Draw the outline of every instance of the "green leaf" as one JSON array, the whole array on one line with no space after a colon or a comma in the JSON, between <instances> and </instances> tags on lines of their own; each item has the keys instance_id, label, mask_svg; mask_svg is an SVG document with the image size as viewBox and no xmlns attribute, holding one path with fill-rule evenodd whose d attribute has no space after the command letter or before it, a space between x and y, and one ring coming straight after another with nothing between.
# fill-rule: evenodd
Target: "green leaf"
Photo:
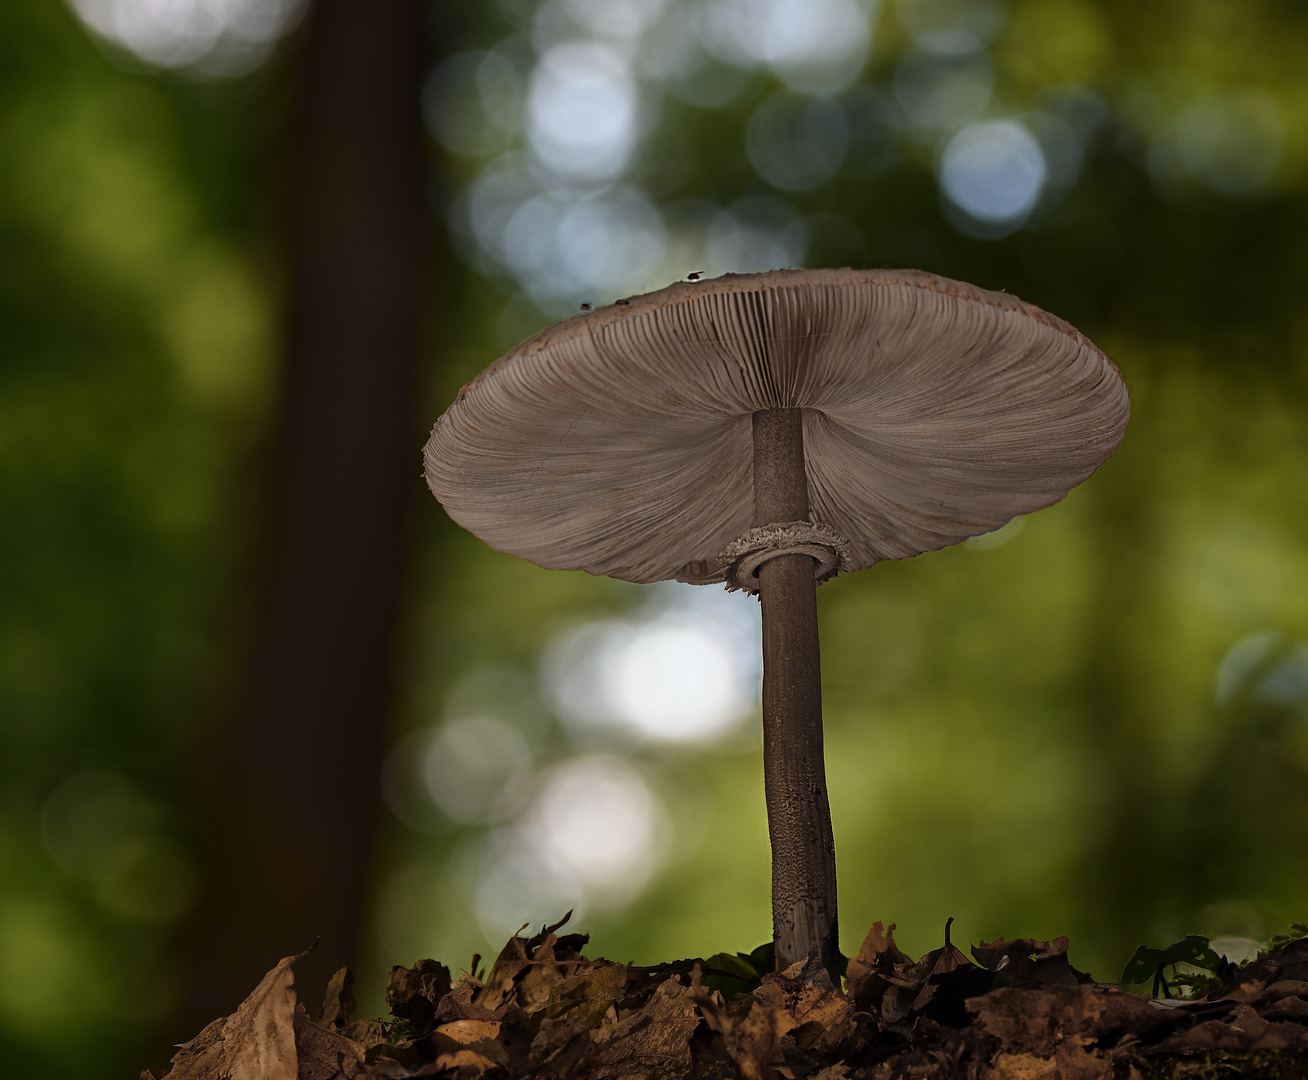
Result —
<instances>
[{"instance_id":1,"label":"green leaf","mask_svg":"<svg viewBox=\"0 0 1308 1080\"><path fill-rule=\"evenodd\" d=\"M1141 945L1125 967L1120 981L1126 985L1142 983L1154 979L1158 964L1163 962L1163 952Z\"/></svg>"},{"instance_id":2,"label":"green leaf","mask_svg":"<svg viewBox=\"0 0 1308 1080\"><path fill-rule=\"evenodd\" d=\"M1189 935L1180 941L1166 947L1163 951L1162 963L1169 965L1180 963L1188 963L1211 970L1215 969L1220 960L1216 953L1209 947L1209 938L1199 935Z\"/></svg>"},{"instance_id":3,"label":"green leaf","mask_svg":"<svg viewBox=\"0 0 1308 1080\"><path fill-rule=\"evenodd\" d=\"M1141 945L1124 969L1121 980L1126 985L1142 983L1158 978L1164 968L1183 963L1194 966L1215 974L1222 960L1210 946L1209 939L1201 935L1190 935L1162 949L1152 949ZM1213 979L1174 973L1173 979L1165 980L1169 991L1185 986L1196 992L1200 984L1207 986Z\"/></svg>"},{"instance_id":4,"label":"green leaf","mask_svg":"<svg viewBox=\"0 0 1308 1080\"><path fill-rule=\"evenodd\" d=\"M768 941L758 947L749 954L736 954L744 960L761 976L775 970L775 949L774 942Z\"/></svg>"},{"instance_id":5,"label":"green leaf","mask_svg":"<svg viewBox=\"0 0 1308 1080\"><path fill-rule=\"evenodd\" d=\"M1268 941L1266 947L1259 954L1265 956L1273 955L1281 951L1292 942L1308 937L1308 924L1301 922L1290 923L1288 931L1274 936Z\"/></svg>"},{"instance_id":6,"label":"green leaf","mask_svg":"<svg viewBox=\"0 0 1308 1080\"><path fill-rule=\"evenodd\" d=\"M706 964L718 971L731 974L745 980L758 980L762 974L755 969L749 961L748 955L740 953L734 954L722 952L707 958Z\"/></svg>"},{"instance_id":7,"label":"green leaf","mask_svg":"<svg viewBox=\"0 0 1308 1080\"><path fill-rule=\"evenodd\" d=\"M760 984L763 975L773 971L775 964L774 943L768 942L749 953L718 953L706 959L705 964L709 969L704 976L704 985L721 993L728 1000L757 988Z\"/></svg>"}]
</instances>

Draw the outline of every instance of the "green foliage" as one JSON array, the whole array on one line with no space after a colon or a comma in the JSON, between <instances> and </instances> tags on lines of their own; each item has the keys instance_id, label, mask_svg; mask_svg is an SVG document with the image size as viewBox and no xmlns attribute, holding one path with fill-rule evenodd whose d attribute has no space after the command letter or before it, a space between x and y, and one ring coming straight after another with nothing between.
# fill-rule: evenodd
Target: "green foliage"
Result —
<instances>
[{"instance_id":1,"label":"green foliage","mask_svg":"<svg viewBox=\"0 0 1308 1080\"><path fill-rule=\"evenodd\" d=\"M721 952L707 958L706 962L708 969L704 976L704 985L720 992L728 1000L742 993L746 993L760 986L762 976L775 970L775 951L773 942L768 941L749 953L738 952L734 954Z\"/></svg>"},{"instance_id":2,"label":"green foliage","mask_svg":"<svg viewBox=\"0 0 1308 1080\"><path fill-rule=\"evenodd\" d=\"M1140 945L1123 970L1121 982L1128 985L1152 981L1152 995L1168 997L1181 996L1195 998L1218 988L1228 982L1236 965L1213 949L1209 938L1199 935L1188 936L1161 949ZM1292 943L1308 936L1308 924L1295 922L1290 924L1288 931L1273 935L1258 952L1259 959L1274 955ZM1191 970L1177 970L1183 965Z\"/></svg>"},{"instance_id":3,"label":"green foliage","mask_svg":"<svg viewBox=\"0 0 1308 1080\"><path fill-rule=\"evenodd\" d=\"M1174 996L1172 991L1184 987L1194 996L1214 980L1222 959L1209 946L1209 939L1199 935L1190 935L1162 949L1152 949L1142 945L1127 964L1122 975L1122 982L1129 985L1153 980L1153 996L1157 997L1160 990L1165 998ZM1176 973L1178 964L1188 964L1210 973L1208 978ZM1165 978L1164 970L1170 966L1174 975L1170 981Z\"/></svg>"},{"instance_id":4,"label":"green foliage","mask_svg":"<svg viewBox=\"0 0 1308 1080\"><path fill-rule=\"evenodd\" d=\"M1308 923L1300 922L1290 923L1288 930L1273 936L1259 953L1260 957L1274 955L1293 942L1308 938Z\"/></svg>"}]
</instances>

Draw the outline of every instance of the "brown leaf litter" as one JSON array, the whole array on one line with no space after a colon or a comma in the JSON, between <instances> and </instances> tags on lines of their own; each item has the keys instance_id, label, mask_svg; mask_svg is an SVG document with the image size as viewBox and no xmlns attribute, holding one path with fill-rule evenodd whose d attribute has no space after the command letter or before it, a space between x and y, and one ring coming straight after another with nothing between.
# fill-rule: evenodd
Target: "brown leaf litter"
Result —
<instances>
[{"instance_id":1,"label":"brown leaf litter","mask_svg":"<svg viewBox=\"0 0 1308 1080\"><path fill-rule=\"evenodd\" d=\"M482 980L471 972L454 981L446 967L432 960L392 970L387 998L390 1021L349 1020L355 1005L348 968L334 975L318 1018L312 1020L294 993L293 956L278 963L233 1015L215 1021L177 1051L168 1070L146 1070L141 1080L312 1080L439 1078L443 1080L680 1080L693 1077L714 1080L1195 1080L1216 1076L1308 1077L1308 937L1235 969L1226 985L1197 1000L1155 1001L1112 984L1097 983L1067 961L1067 940L1000 939L971 947L971 959L949 941L915 961L895 947L892 927L875 924L849 965L843 990L814 959L763 977L748 991L728 999L704 983L715 971L702 959L643 967L584 957L585 935L557 933L567 918L530 938L512 937Z\"/></svg>"}]
</instances>

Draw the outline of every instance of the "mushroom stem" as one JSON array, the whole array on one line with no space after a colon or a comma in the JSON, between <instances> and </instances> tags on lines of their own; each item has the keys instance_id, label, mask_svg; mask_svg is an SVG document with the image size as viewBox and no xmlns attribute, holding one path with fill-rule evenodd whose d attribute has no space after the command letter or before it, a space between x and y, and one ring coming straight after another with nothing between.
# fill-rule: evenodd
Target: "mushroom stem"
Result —
<instances>
[{"instance_id":1,"label":"mushroom stem","mask_svg":"<svg viewBox=\"0 0 1308 1080\"><path fill-rule=\"evenodd\" d=\"M773 557L758 569L763 635L763 713L765 792L773 861L772 892L774 939L778 971L815 953L838 986L839 968L834 844L824 767L819 646L816 612L815 562L810 556L797 553ZM775 408L753 414L755 508L757 525L809 519L809 503L804 461L801 409Z\"/></svg>"}]
</instances>

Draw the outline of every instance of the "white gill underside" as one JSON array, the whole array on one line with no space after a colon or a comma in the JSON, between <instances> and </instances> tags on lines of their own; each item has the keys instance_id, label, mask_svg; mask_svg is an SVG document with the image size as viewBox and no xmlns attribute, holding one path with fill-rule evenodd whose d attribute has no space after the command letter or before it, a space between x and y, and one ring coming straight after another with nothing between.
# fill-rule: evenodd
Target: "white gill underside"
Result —
<instances>
[{"instance_id":1,"label":"white gill underside","mask_svg":"<svg viewBox=\"0 0 1308 1080\"><path fill-rule=\"evenodd\" d=\"M1068 325L1014 298L922 274L898 271L795 271L678 285L553 327L518 347L472 384L438 422L424 451L428 483L454 520L493 547L550 568L578 569L641 583L673 578L690 562L711 559L755 523L752 479L752 413L776 407L801 407L811 516L846 538L855 569L947 546L1057 501L1111 455L1123 434L1129 408L1126 386L1110 361Z\"/></svg>"}]
</instances>

